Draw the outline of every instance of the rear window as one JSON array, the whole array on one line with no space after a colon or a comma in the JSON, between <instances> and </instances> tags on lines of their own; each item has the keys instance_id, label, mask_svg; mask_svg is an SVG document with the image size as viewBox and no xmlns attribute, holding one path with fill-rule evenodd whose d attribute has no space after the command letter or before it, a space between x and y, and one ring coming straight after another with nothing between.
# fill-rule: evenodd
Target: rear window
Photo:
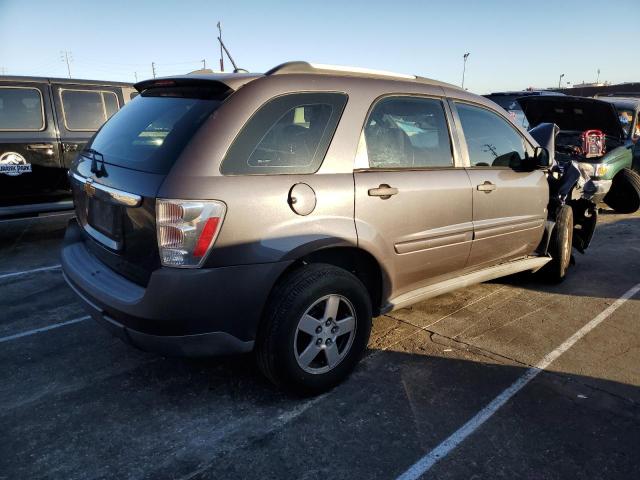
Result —
<instances>
[{"instance_id":1,"label":"rear window","mask_svg":"<svg viewBox=\"0 0 640 480\"><path fill-rule=\"evenodd\" d=\"M39 131L44 129L44 115L41 91L35 88L21 87L0 87L0 130L25 131Z\"/></svg>"},{"instance_id":2,"label":"rear window","mask_svg":"<svg viewBox=\"0 0 640 480\"><path fill-rule=\"evenodd\" d=\"M347 100L347 95L340 93L326 93L297 93L280 96L263 105L252 117L243 128L229 149L222 163L221 172L226 175L267 174L306 174L313 173L319 169L330 143Z\"/></svg>"},{"instance_id":3,"label":"rear window","mask_svg":"<svg viewBox=\"0 0 640 480\"><path fill-rule=\"evenodd\" d=\"M206 119L218 108L222 100L203 93L193 92L177 88L171 89L152 89L139 95L120 110L102 127L88 147L102 154L105 163L121 166L128 168L155 173L167 173L187 143Z\"/></svg>"},{"instance_id":4,"label":"rear window","mask_svg":"<svg viewBox=\"0 0 640 480\"><path fill-rule=\"evenodd\" d=\"M61 96L65 126L69 131L95 131L111 116L118 110L118 100L115 92L105 91L79 90L74 90L62 89Z\"/></svg>"}]
</instances>

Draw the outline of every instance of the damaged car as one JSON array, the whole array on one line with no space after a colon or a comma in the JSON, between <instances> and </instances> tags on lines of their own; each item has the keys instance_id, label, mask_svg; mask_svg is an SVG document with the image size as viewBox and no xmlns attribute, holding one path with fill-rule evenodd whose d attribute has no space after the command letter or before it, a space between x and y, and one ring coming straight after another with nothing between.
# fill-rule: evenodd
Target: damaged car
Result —
<instances>
[{"instance_id":1,"label":"damaged car","mask_svg":"<svg viewBox=\"0 0 640 480\"><path fill-rule=\"evenodd\" d=\"M555 159L561 165L574 161L585 176L591 179L591 183L595 190L592 196L593 201L605 203L618 213L632 213L640 209L640 176L632 170L633 162L633 142L629 140L619 121L619 114L613 104L596 99L566 96L531 96L517 99L532 129L546 122L555 124L560 128L555 141Z\"/></svg>"},{"instance_id":2,"label":"damaged car","mask_svg":"<svg viewBox=\"0 0 640 480\"><path fill-rule=\"evenodd\" d=\"M79 154L70 171L77 215L69 224L61 253L64 276L93 318L122 339L142 349L173 355L206 356L255 351L258 366L271 381L285 388L316 393L333 387L351 372L367 348L373 317L479 282L543 268L554 281L563 279L570 265L572 245L587 248L595 223L595 208L581 191L580 173L576 166L550 165L556 134L554 125L537 128L538 142L495 103L449 84L410 75L290 61L263 74L193 75L153 79L135 84L140 94L110 119Z\"/></svg>"}]
</instances>

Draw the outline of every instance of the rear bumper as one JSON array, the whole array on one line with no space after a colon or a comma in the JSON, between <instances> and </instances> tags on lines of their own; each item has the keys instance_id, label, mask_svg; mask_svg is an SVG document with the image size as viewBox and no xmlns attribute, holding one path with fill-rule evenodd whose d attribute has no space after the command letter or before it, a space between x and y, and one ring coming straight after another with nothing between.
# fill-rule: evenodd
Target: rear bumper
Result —
<instances>
[{"instance_id":1,"label":"rear bumper","mask_svg":"<svg viewBox=\"0 0 640 480\"><path fill-rule=\"evenodd\" d=\"M61 261L65 279L82 301L92 317L122 339L140 348L170 355L203 356L246 352L252 350L258 325L264 305L273 285L290 262L233 266L208 269L185 269L161 268L153 272L146 288L132 282L112 270L90 253L85 244L85 240L76 221L72 219L67 230L61 256Z\"/></svg>"}]
</instances>

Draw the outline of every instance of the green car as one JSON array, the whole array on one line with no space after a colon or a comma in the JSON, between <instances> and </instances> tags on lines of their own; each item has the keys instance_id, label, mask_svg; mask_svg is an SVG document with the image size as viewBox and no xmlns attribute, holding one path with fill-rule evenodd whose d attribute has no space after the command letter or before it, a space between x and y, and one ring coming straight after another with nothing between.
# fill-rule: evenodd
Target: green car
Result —
<instances>
[{"instance_id":1,"label":"green car","mask_svg":"<svg viewBox=\"0 0 640 480\"><path fill-rule=\"evenodd\" d=\"M602 201L619 213L632 213L640 208L640 176L633 170L634 144L631 138L621 125L618 112L613 103L591 98L564 96L535 96L518 99L531 128L544 123L555 123L560 129L555 141L555 159L560 163L570 161L577 162L581 171L591 179L593 184L593 201L598 202ZM590 130L592 135L594 130L599 132L603 135L592 150L587 151L585 137Z\"/></svg>"},{"instance_id":2,"label":"green car","mask_svg":"<svg viewBox=\"0 0 640 480\"><path fill-rule=\"evenodd\" d=\"M634 97L629 94L620 93L622 94L610 94L606 96L597 96L598 99L614 105L618 113L621 125L625 134L625 138L628 144L633 144L632 148L633 154L633 169L640 174L640 97Z\"/></svg>"}]
</instances>

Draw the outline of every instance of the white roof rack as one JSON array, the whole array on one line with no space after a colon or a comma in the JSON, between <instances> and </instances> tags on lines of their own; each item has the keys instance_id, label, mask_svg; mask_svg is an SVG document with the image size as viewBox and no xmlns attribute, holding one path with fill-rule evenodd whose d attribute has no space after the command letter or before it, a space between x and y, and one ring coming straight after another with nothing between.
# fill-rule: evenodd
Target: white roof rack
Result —
<instances>
[{"instance_id":1,"label":"white roof rack","mask_svg":"<svg viewBox=\"0 0 640 480\"><path fill-rule=\"evenodd\" d=\"M316 69L337 71L344 72L349 72L367 74L408 79L416 79L415 75L404 74L381 70L371 69L359 67L314 63L310 63L311 67Z\"/></svg>"}]
</instances>

